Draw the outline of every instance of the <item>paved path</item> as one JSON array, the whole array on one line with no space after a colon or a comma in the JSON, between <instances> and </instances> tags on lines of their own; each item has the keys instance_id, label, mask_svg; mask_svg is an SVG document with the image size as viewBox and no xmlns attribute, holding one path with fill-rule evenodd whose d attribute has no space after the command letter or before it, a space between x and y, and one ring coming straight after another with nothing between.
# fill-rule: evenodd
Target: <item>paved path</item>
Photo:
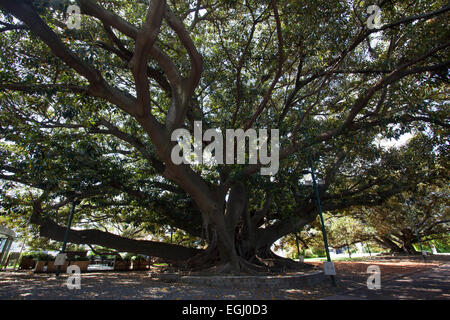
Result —
<instances>
[{"instance_id":1,"label":"paved path","mask_svg":"<svg viewBox=\"0 0 450 320\"><path fill-rule=\"evenodd\" d=\"M324 298L323 300L418 300L439 299L450 300L450 262L439 267L428 270L410 274L396 278L387 280L381 283L381 289L377 290L370 290L365 286L344 292Z\"/></svg>"}]
</instances>

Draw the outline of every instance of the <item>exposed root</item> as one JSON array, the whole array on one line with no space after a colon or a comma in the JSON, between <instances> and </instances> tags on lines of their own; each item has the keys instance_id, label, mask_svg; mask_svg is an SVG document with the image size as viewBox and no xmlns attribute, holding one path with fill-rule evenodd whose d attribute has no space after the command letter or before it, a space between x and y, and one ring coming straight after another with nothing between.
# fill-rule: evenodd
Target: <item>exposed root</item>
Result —
<instances>
[{"instance_id":1,"label":"exposed root","mask_svg":"<svg viewBox=\"0 0 450 320\"><path fill-rule=\"evenodd\" d=\"M214 249L205 251L194 257L182 263L171 263L172 268L167 268L167 270L176 271L186 271L200 275L226 274L233 275L250 275L273 274L282 274L290 272L300 272L313 270L318 267L309 264L301 263L295 261L287 258L281 257L269 250L263 250L252 256L247 259L242 257L237 257L237 261L220 261L219 253L217 249Z\"/></svg>"},{"instance_id":2,"label":"exposed root","mask_svg":"<svg viewBox=\"0 0 450 320\"><path fill-rule=\"evenodd\" d=\"M224 264L220 264L203 271L206 273L212 274L216 274L243 275L252 275L265 274L271 271L266 268L249 262L244 259L239 258L237 263L231 263L229 262Z\"/></svg>"},{"instance_id":3,"label":"exposed root","mask_svg":"<svg viewBox=\"0 0 450 320\"><path fill-rule=\"evenodd\" d=\"M243 258L239 257L237 262L233 263L229 262L221 263L217 256L206 256L202 255L188 264L178 265L172 265L180 271L186 271L193 272L200 275L224 274L235 275L250 275L273 274L277 274L291 272L298 272L307 271L317 268L312 265L301 263L288 259L280 257L276 258L261 258L256 256L250 261Z\"/></svg>"}]
</instances>

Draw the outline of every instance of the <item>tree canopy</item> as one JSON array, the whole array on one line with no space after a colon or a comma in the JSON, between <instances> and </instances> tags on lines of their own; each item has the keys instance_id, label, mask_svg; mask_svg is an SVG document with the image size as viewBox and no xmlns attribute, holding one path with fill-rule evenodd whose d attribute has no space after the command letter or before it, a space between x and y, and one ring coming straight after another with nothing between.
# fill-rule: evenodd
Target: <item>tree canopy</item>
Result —
<instances>
[{"instance_id":1,"label":"tree canopy","mask_svg":"<svg viewBox=\"0 0 450 320\"><path fill-rule=\"evenodd\" d=\"M217 265L221 271L252 270L268 265L265 260L276 258L269 248L280 238L300 230L316 218L317 210L312 187L301 183L310 158L324 184L319 187L325 211L336 212L358 206L379 206L392 197L415 188L418 184L448 178L448 95L449 41L448 16L450 7L446 1L378 1L382 21L374 28L368 27L367 1L275 0L94 1L0 0L0 195L2 220L17 225L30 221L40 236L61 241L64 235L64 226L72 203L76 204L74 226L69 239L70 243L96 245L188 263L192 267ZM275 176L259 175L260 164L219 165L209 164L175 165L171 159L173 130L184 127L193 133L194 121L202 121L203 129L280 129L280 168ZM169 229L190 238L182 244L142 239L147 234L165 234ZM415 140L401 148L386 149L378 142L399 138L409 133ZM65 12L71 3L80 9L80 29L68 28L67 19L77 18Z\"/></svg>"},{"instance_id":2,"label":"tree canopy","mask_svg":"<svg viewBox=\"0 0 450 320\"><path fill-rule=\"evenodd\" d=\"M390 198L380 205L370 207L364 206L354 206L342 211L330 212L325 215L325 224L327 231L328 242L331 247L338 249L344 247L348 248L357 243L364 243L371 246L380 246L383 251L388 250L393 253L408 254L418 254L417 248L436 244L444 248L449 246L449 238L450 212L448 203L449 191L446 182L438 180L430 184L419 183L415 188L398 194ZM301 246L303 253L307 250L316 251L324 247L319 220L317 219L299 233L290 235L282 239L276 247L290 248L292 253L297 253ZM416 248L412 245L416 244Z\"/></svg>"}]
</instances>

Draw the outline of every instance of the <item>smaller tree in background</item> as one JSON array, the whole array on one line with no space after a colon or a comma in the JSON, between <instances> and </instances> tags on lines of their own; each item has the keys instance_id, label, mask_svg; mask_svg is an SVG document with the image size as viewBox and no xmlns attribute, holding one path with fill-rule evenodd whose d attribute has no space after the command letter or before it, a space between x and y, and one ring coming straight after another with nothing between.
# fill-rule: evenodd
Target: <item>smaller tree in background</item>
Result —
<instances>
[{"instance_id":1,"label":"smaller tree in background","mask_svg":"<svg viewBox=\"0 0 450 320\"><path fill-rule=\"evenodd\" d=\"M433 246L442 251L447 251L450 247L449 227L450 213L448 204L449 194L449 188L438 181L436 184L419 184L415 192L405 192L391 198L381 205L372 207L363 206L351 208L341 213L328 213L324 215L329 245L336 249L346 247L350 254L352 245L358 243L371 244L372 250L376 248L375 244L394 253L418 254L419 240L425 249ZM277 247L288 249L296 256L296 242L298 242L304 254L310 255L323 249L323 238L318 218L305 230L297 234L292 234L282 239Z\"/></svg>"},{"instance_id":2,"label":"smaller tree in background","mask_svg":"<svg viewBox=\"0 0 450 320\"><path fill-rule=\"evenodd\" d=\"M345 247L351 257L352 246L357 243L365 243L370 242L373 250L377 251L376 245L374 241L375 230L369 226L365 224L359 219L351 216L346 213L333 215L325 212L324 216L329 246L335 249L340 249ZM306 257L317 257L315 256L325 257L325 252L323 238L319 219L316 219L307 229L302 231L297 234L292 234L282 239L276 249L282 248L288 251L293 257L297 256L296 242L298 242L302 252Z\"/></svg>"},{"instance_id":3,"label":"smaller tree in background","mask_svg":"<svg viewBox=\"0 0 450 320\"><path fill-rule=\"evenodd\" d=\"M419 185L415 193L407 192L398 195L392 198L381 206L372 208L365 208L366 212L365 221L375 229L376 233L373 239L383 246L390 249L393 252L403 252L414 254L417 252L413 245L419 241L425 242L432 240L445 240L449 231L450 213L448 205L449 193L448 187L442 187L430 185Z\"/></svg>"}]
</instances>

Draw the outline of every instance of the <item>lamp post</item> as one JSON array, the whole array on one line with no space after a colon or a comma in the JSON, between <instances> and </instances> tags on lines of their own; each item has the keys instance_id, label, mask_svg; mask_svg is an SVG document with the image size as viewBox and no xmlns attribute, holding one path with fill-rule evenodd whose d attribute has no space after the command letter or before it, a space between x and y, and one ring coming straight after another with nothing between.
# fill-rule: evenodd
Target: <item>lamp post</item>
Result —
<instances>
[{"instance_id":1,"label":"lamp post","mask_svg":"<svg viewBox=\"0 0 450 320\"><path fill-rule=\"evenodd\" d=\"M424 250L423 249L419 234L418 229L419 227L417 223L415 226L415 231L417 240L419 244L422 256L425 262L426 262L426 254Z\"/></svg>"},{"instance_id":2,"label":"lamp post","mask_svg":"<svg viewBox=\"0 0 450 320\"><path fill-rule=\"evenodd\" d=\"M296 232L295 234L296 246L298 255L299 263L300 261L300 254L301 256L300 252L300 248L299 245L298 236Z\"/></svg>"},{"instance_id":3,"label":"lamp post","mask_svg":"<svg viewBox=\"0 0 450 320\"><path fill-rule=\"evenodd\" d=\"M318 187L315 175L315 172L313 164L312 159L313 158L309 157L309 163L311 170L309 173L311 173L313 184L318 210L319 215L321 223L321 227L324 241L324 245L326 253L327 258L327 262L331 263L331 261L328 244L327 236L323 217L322 212L322 205L320 199ZM331 275L332 282L333 286L336 286L336 281L334 275Z\"/></svg>"},{"instance_id":4,"label":"lamp post","mask_svg":"<svg viewBox=\"0 0 450 320\"><path fill-rule=\"evenodd\" d=\"M414 214L415 208L414 210L415 197L413 196L408 202L410 203L408 203L411 208L409 211L411 213L410 215L411 219L411 223L414 227L414 230L416 235L417 241L419 245L422 256L425 262L426 262L426 254L423 248L420 238L418 228L419 230L419 224L417 220L417 216L415 215Z\"/></svg>"},{"instance_id":5,"label":"lamp post","mask_svg":"<svg viewBox=\"0 0 450 320\"><path fill-rule=\"evenodd\" d=\"M366 243L366 244L368 251L368 252L371 257L371 253L370 248L368 243Z\"/></svg>"},{"instance_id":6,"label":"lamp post","mask_svg":"<svg viewBox=\"0 0 450 320\"><path fill-rule=\"evenodd\" d=\"M311 171L306 173L311 173L312 178L313 182L313 186L315 194L318 210L319 215L321 223L321 227L324 241L325 251L326 249L327 261L328 263L332 264L329 252L327 236L323 217L322 212L322 207L319 195L315 174L312 158L313 157L309 156L309 163ZM336 286L336 281L334 275L330 275L332 282L333 286ZM300 120L303 116L302 109L299 107L298 111ZM307 133L305 133L305 138L309 140L311 136Z\"/></svg>"},{"instance_id":7,"label":"lamp post","mask_svg":"<svg viewBox=\"0 0 450 320\"><path fill-rule=\"evenodd\" d=\"M70 213L68 222L66 230L62 247L61 253L65 253L69 234L73 218L75 206L75 201L73 201L72 206L71 212ZM56 276L60 276L59 275L61 271L61 267L59 264L57 267Z\"/></svg>"}]
</instances>

